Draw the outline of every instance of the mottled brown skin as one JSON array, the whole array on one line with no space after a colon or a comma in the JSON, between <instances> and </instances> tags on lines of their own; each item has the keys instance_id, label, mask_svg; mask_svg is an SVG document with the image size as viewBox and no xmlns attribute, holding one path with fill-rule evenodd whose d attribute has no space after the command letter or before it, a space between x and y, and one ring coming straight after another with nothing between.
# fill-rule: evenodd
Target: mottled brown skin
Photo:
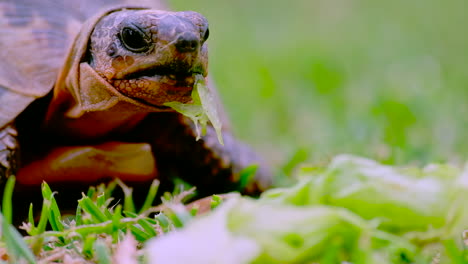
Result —
<instances>
[{"instance_id":1,"label":"mottled brown skin","mask_svg":"<svg viewBox=\"0 0 468 264\"><path fill-rule=\"evenodd\" d=\"M82 87L77 91L69 87L56 87L46 118L46 127L51 127L53 131L61 131L68 134L78 131L80 135L71 135L75 137L84 137L90 139L104 136L117 130L129 130L147 114L151 112L172 111L169 107L162 105L167 102L176 101L186 103L191 101L191 92L193 87L195 74L207 75L207 49L205 43L208 26L206 19L197 13L193 12L175 12L148 10L125 10L111 13L100 20L96 25L90 37L89 53L86 59L89 64L83 64L83 68L80 74L91 80L85 82L80 86L93 86L93 92L99 90L116 93L120 96L111 105L95 106L91 109L82 110L83 106L76 104L80 100L86 100L86 96L75 96L85 89ZM123 33L127 29L131 29L136 34L140 34L144 43L142 51L131 51L125 44ZM195 46L189 50L180 45L188 41L193 42ZM82 105L92 104L84 101Z\"/></svg>"},{"instance_id":2,"label":"mottled brown skin","mask_svg":"<svg viewBox=\"0 0 468 264\"><path fill-rule=\"evenodd\" d=\"M103 18L97 25L91 37L91 53L92 59L91 66L104 78L123 94L131 98L135 98L159 108L165 103L170 101L189 102L191 98L191 92L194 82L194 74L207 75L207 48L204 44L208 35L208 23L204 17L194 12L173 12L149 10L136 10L134 11L115 12ZM134 30L142 33L144 41L149 43L140 52L126 50L121 43L125 30Z\"/></svg>"},{"instance_id":3,"label":"mottled brown skin","mask_svg":"<svg viewBox=\"0 0 468 264\"><path fill-rule=\"evenodd\" d=\"M220 145L213 127L208 126L206 135L196 142L195 127L190 120L163 105L169 101L190 102L195 75L207 76L207 48L205 42L208 36L208 23L204 17L194 12L173 12L139 9L118 9L101 18L94 27L90 39L77 67L78 73L64 71L57 80L54 90L46 96L32 103L15 121L22 154L15 160L21 163L17 172L17 180L22 191L36 188L44 179L55 189L69 191L72 185L78 195L90 185L115 177L136 185L145 185L155 178L161 179L164 188L170 185L169 176L178 176L196 186L200 195L204 195L234 190L239 187L239 172L252 163L260 164L255 180L244 188L244 192L254 194L268 187L270 183L270 173L258 156L245 145L234 138L226 128L223 132L225 146ZM70 74L79 74L78 78L69 80ZM69 59L64 68L73 68ZM11 151L8 156L10 160L16 152ZM25 192L22 198L29 200ZM69 56L74 60L78 56Z\"/></svg>"},{"instance_id":4,"label":"mottled brown skin","mask_svg":"<svg viewBox=\"0 0 468 264\"><path fill-rule=\"evenodd\" d=\"M11 172L16 172L19 158L18 145L17 139L18 133L13 125L9 125L1 130L0 131L0 175L8 175L13 173Z\"/></svg>"}]
</instances>

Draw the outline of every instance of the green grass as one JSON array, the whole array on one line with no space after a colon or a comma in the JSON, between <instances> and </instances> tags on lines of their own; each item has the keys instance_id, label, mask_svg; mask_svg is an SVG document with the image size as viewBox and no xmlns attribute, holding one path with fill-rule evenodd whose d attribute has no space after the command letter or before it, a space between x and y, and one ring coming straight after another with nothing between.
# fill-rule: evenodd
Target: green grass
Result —
<instances>
[{"instance_id":1,"label":"green grass","mask_svg":"<svg viewBox=\"0 0 468 264\"><path fill-rule=\"evenodd\" d=\"M233 123L234 131L243 139L252 144L275 164L283 163L298 150L307 150L313 162L323 162L335 154L345 152L368 156L391 164L424 163L438 161L463 161L468 153L466 135L468 131L468 105L465 101L468 96L468 62L465 51L468 46L468 35L463 28L468 22L465 0L418 0L412 1L334 0L250 1L246 0L192 1L170 0L176 10L195 10L205 15L210 22L210 71L218 86Z\"/></svg>"},{"instance_id":2,"label":"green grass","mask_svg":"<svg viewBox=\"0 0 468 264\"><path fill-rule=\"evenodd\" d=\"M159 180L155 180L149 189L144 205L137 211L133 202L132 189L118 179L106 185L102 184L96 187L90 187L88 193L79 200L75 215L63 217L54 197L55 194L45 182L41 185L43 200L39 221L34 220L34 212L32 203L29 212L29 220L20 226L27 234L24 238L12 225L13 205L12 194L15 182L15 176L10 176L7 182L2 200L2 210L0 214L1 230L0 247L3 260L6 255L11 263L36 263L36 261L60 263L68 257L82 263L113 263L112 259L117 254L122 243L131 243L133 246L124 245L124 250L118 256L138 259L139 263L143 263L143 253L136 252L147 240L182 227L197 214L200 204L196 204L189 208L184 207L182 203L193 191L184 191L180 193L166 194L162 205L155 207L151 206L155 198L159 184ZM121 188L125 196L122 203L113 200L112 193L116 187ZM211 200L211 209L216 208L222 201L222 197L214 196ZM130 240L135 242L124 242Z\"/></svg>"},{"instance_id":3,"label":"green grass","mask_svg":"<svg viewBox=\"0 0 468 264\"><path fill-rule=\"evenodd\" d=\"M35 220L31 209L28 221L20 227L28 234L23 238L11 224L13 200L11 195L15 180L13 176L8 179L2 201L0 252L0 259L8 259L10 263L67 263L72 260L78 263L288 263L384 263L468 263L468 250L465 231L468 215L464 209L468 195L467 170L447 165L434 165L429 168L386 166L374 161L350 155L339 155L326 167L304 167L297 174L302 180L290 187L267 190L257 199L233 194L209 197L186 206L182 203L194 189L173 194L166 193L160 206L148 206L156 196L159 183L155 180L148 192L143 208L136 208L132 196L132 189L118 180L91 188L78 202L75 216L63 216L55 200L55 194L46 183L42 184L42 209L39 220ZM125 196L121 203L111 197L116 188L122 189ZM245 179L256 168L252 167L244 171ZM174 254L174 249L180 250L181 254Z\"/></svg>"},{"instance_id":4,"label":"green grass","mask_svg":"<svg viewBox=\"0 0 468 264\"><path fill-rule=\"evenodd\" d=\"M348 155L336 156L327 167L305 167L297 174L301 180L290 187L270 189L258 199L232 194L208 197L184 207L183 201L193 193L193 189L165 193L160 206L151 206L160 184L156 179L149 188L146 199L141 208L135 206L131 188L119 180L93 187L80 199L74 215L65 217L55 201L55 192L44 182L41 187L43 199L40 216L37 221L31 204L29 220L20 227L28 235L24 237L11 225L14 203L12 196L15 180L14 175L8 178L2 200L0 258L11 263L66 263L72 260L78 263L114 263L118 259L124 263L229 263L339 263L346 261L354 263L429 263L437 258L444 263L468 264L468 254L465 231L468 215L463 210L467 197L467 169L462 170L454 166L440 165L422 169L384 166L374 161ZM256 167L249 167L242 172L243 181L248 181ZM112 193L117 188L123 189L123 201L113 199ZM184 254L174 254L174 248L182 250Z\"/></svg>"}]
</instances>

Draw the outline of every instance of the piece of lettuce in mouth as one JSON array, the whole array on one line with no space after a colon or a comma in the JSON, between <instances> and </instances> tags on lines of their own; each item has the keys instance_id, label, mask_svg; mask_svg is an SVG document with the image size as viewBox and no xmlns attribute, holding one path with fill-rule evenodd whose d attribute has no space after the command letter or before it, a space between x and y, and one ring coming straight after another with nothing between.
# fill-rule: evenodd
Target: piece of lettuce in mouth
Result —
<instances>
[{"instance_id":1,"label":"piece of lettuce in mouth","mask_svg":"<svg viewBox=\"0 0 468 264\"><path fill-rule=\"evenodd\" d=\"M194 87L191 95L192 97L192 103L187 104L174 101L163 104L167 106L189 118L194 122L197 134L197 141L206 133L206 128L208 121L210 121L216 132L218 140L222 146L224 144L222 134L222 125L217 111L215 98L206 84L205 79L202 75L196 75Z\"/></svg>"}]
</instances>

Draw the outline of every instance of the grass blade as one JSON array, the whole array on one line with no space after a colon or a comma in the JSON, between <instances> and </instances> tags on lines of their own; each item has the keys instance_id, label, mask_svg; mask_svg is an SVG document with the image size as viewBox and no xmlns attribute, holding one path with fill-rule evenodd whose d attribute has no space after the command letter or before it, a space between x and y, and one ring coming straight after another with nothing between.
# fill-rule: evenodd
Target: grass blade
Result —
<instances>
[{"instance_id":1,"label":"grass blade","mask_svg":"<svg viewBox=\"0 0 468 264\"><path fill-rule=\"evenodd\" d=\"M47 183L43 182L41 188L42 194L44 199L50 200L49 221L51 226L54 231L63 231L64 229L62 222L62 219L61 214L54 196L54 193L50 188Z\"/></svg>"},{"instance_id":2,"label":"grass blade","mask_svg":"<svg viewBox=\"0 0 468 264\"><path fill-rule=\"evenodd\" d=\"M33 264L36 263L34 255L30 249L26 244L23 239L20 233L11 225L6 221L4 217L0 213L0 220L2 223L2 236L6 246L9 257L12 258L11 263L18 263L17 261L21 259L25 259L29 263Z\"/></svg>"},{"instance_id":3,"label":"grass blade","mask_svg":"<svg viewBox=\"0 0 468 264\"><path fill-rule=\"evenodd\" d=\"M159 188L160 183L159 180L155 179L152 183L149 189L147 196L141 209L140 210L140 214L152 206L153 203L157 194L157 192Z\"/></svg>"},{"instance_id":4,"label":"grass blade","mask_svg":"<svg viewBox=\"0 0 468 264\"><path fill-rule=\"evenodd\" d=\"M78 205L76 211L75 216L75 220L76 226L81 226L83 224L82 217L82 210L80 205Z\"/></svg>"},{"instance_id":5,"label":"grass blade","mask_svg":"<svg viewBox=\"0 0 468 264\"><path fill-rule=\"evenodd\" d=\"M29 208L28 217L28 221L30 225L30 227L27 231L27 232L31 236L34 231L36 227L35 228L34 212L33 207L33 203L31 203Z\"/></svg>"},{"instance_id":6,"label":"grass blade","mask_svg":"<svg viewBox=\"0 0 468 264\"><path fill-rule=\"evenodd\" d=\"M124 210L130 212L136 213L135 205L134 204L132 195L133 189L124 184L120 179L116 179L117 184L121 187L124 193Z\"/></svg>"},{"instance_id":7,"label":"grass blade","mask_svg":"<svg viewBox=\"0 0 468 264\"><path fill-rule=\"evenodd\" d=\"M132 224L129 228L131 232L139 242L144 242L152 237L149 236L149 235L142 230L137 227L133 225Z\"/></svg>"},{"instance_id":8,"label":"grass blade","mask_svg":"<svg viewBox=\"0 0 468 264\"><path fill-rule=\"evenodd\" d=\"M146 232L149 236L153 237L157 236L157 234L155 230L155 227L150 224L147 220L143 219L139 219L137 222Z\"/></svg>"},{"instance_id":9,"label":"grass blade","mask_svg":"<svg viewBox=\"0 0 468 264\"><path fill-rule=\"evenodd\" d=\"M48 221L50 208L50 201L46 199L44 199L40 217L37 227L35 231L35 235L45 232Z\"/></svg>"},{"instance_id":10,"label":"grass blade","mask_svg":"<svg viewBox=\"0 0 468 264\"><path fill-rule=\"evenodd\" d=\"M243 169L240 173L239 185L239 189L241 190L246 189L244 188L248 186L248 184L254 180L255 174L258 168L258 166L257 164L253 164Z\"/></svg>"},{"instance_id":11,"label":"grass blade","mask_svg":"<svg viewBox=\"0 0 468 264\"><path fill-rule=\"evenodd\" d=\"M100 208L96 206L88 196L84 196L83 198L78 201L79 204L81 208L91 216L93 220L99 223L105 222L105 221L109 220L106 216L100 209Z\"/></svg>"},{"instance_id":12,"label":"grass blade","mask_svg":"<svg viewBox=\"0 0 468 264\"><path fill-rule=\"evenodd\" d=\"M5 221L9 224L13 223L12 222L12 211L13 213L12 204L12 198L14 187L15 182L15 178L16 177L12 176L8 178L5 186L2 204L2 209L4 220Z\"/></svg>"},{"instance_id":13,"label":"grass blade","mask_svg":"<svg viewBox=\"0 0 468 264\"><path fill-rule=\"evenodd\" d=\"M82 253L82 254L87 257L90 258L93 256L93 247L96 240L97 239L95 235L89 235L84 238Z\"/></svg>"},{"instance_id":14,"label":"grass blade","mask_svg":"<svg viewBox=\"0 0 468 264\"><path fill-rule=\"evenodd\" d=\"M14 188L15 180L15 176L10 176L7 181L5 186L2 204L4 215L0 213L0 218L2 230L2 237L7 249L8 255L14 260L18 260L24 258L29 263L36 263L35 258L32 252L26 244L23 239L23 238L15 228L11 225L13 208L12 203L12 196ZM16 261L12 261L12 263L16 263Z\"/></svg>"},{"instance_id":15,"label":"grass blade","mask_svg":"<svg viewBox=\"0 0 468 264\"><path fill-rule=\"evenodd\" d=\"M112 231L113 241L116 242L118 241L118 237L120 228L120 221L122 218L122 207L120 204L115 207L114 213L112 217Z\"/></svg>"},{"instance_id":16,"label":"grass blade","mask_svg":"<svg viewBox=\"0 0 468 264\"><path fill-rule=\"evenodd\" d=\"M117 185L118 184L116 180L112 180L114 181L109 182L106 187L104 192L106 199L106 200L112 198L112 194L114 190Z\"/></svg>"}]
</instances>

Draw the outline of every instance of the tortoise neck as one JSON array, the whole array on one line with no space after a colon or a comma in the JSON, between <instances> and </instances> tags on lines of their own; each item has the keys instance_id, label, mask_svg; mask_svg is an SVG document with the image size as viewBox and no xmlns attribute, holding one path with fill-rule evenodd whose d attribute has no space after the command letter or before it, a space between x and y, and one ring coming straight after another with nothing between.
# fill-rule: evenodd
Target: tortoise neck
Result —
<instances>
[{"instance_id":1,"label":"tortoise neck","mask_svg":"<svg viewBox=\"0 0 468 264\"><path fill-rule=\"evenodd\" d=\"M47 114L42 126L45 131L49 132L77 140L96 140L110 135L123 134L131 130L141 121L147 116L148 112L144 111L128 111L128 107L124 102L120 102L110 109L103 111L86 112L78 117L71 117L67 115L68 110L73 106L74 102L73 97L61 95L59 96L53 96L48 107Z\"/></svg>"},{"instance_id":2,"label":"tortoise neck","mask_svg":"<svg viewBox=\"0 0 468 264\"><path fill-rule=\"evenodd\" d=\"M141 121L146 117L147 113L136 113L138 114L122 113L95 112L93 113L87 113L78 118L69 118L65 116L56 117L49 122L44 123L43 128L47 131L51 131L60 135L79 140L97 140L110 135L123 134L131 130Z\"/></svg>"}]
</instances>

